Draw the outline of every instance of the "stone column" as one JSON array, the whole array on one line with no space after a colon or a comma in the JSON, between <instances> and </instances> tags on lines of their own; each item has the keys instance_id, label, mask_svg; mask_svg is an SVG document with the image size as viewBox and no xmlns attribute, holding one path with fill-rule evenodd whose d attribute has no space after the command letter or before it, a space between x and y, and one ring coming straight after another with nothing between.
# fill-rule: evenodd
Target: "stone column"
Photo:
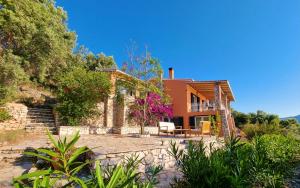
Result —
<instances>
[{"instance_id":1,"label":"stone column","mask_svg":"<svg viewBox=\"0 0 300 188\"><path fill-rule=\"evenodd\" d=\"M110 93L105 102L105 123L106 127L111 128L114 126L114 103L115 93L116 85L115 87L116 81L116 75L113 74L115 73L112 73L108 76L110 77L111 85L112 85Z\"/></svg>"},{"instance_id":2,"label":"stone column","mask_svg":"<svg viewBox=\"0 0 300 188\"><path fill-rule=\"evenodd\" d=\"M229 110L230 110L228 107L228 97L226 93L225 96L225 104L224 104L226 109Z\"/></svg>"},{"instance_id":3,"label":"stone column","mask_svg":"<svg viewBox=\"0 0 300 188\"><path fill-rule=\"evenodd\" d=\"M221 95L222 97L222 92L221 87L219 83L216 83L215 87L214 91L215 89L215 105L218 111L219 110L221 109L222 98Z\"/></svg>"},{"instance_id":4,"label":"stone column","mask_svg":"<svg viewBox=\"0 0 300 188\"><path fill-rule=\"evenodd\" d=\"M227 117L226 111L221 109L222 101L222 91L221 87L219 83L216 83L215 88L215 101L217 110L219 113L221 117L222 122L222 126L221 135L225 137L225 138L229 136L230 135L228 122Z\"/></svg>"}]
</instances>

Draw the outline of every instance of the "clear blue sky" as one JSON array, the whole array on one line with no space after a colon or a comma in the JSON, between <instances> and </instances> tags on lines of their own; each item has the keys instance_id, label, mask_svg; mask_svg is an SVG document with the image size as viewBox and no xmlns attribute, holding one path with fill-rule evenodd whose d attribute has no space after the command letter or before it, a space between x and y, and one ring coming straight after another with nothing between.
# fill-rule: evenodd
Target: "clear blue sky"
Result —
<instances>
[{"instance_id":1,"label":"clear blue sky","mask_svg":"<svg viewBox=\"0 0 300 188\"><path fill-rule=\"evenodd\" d=\"M74 0L58 0L57 5L62 6L69 14L68 26L78 33L78 45L84 45L95 53L103 52L107 55L113 55L119 66L126 58L126 48L131 39L135 41L141 46L147 44L153 56L159 58L166 73L169 66L175 68L175 78L192 78L196 80L226 79L230 81L237 100L233 105L235 109L245 112L252 112L259 109L269 112L279 114L281 117L300 114L300 0L294 0L191 0L187 1L183 0L89 0L82 1Z\"/></svg>"}]
</instances>

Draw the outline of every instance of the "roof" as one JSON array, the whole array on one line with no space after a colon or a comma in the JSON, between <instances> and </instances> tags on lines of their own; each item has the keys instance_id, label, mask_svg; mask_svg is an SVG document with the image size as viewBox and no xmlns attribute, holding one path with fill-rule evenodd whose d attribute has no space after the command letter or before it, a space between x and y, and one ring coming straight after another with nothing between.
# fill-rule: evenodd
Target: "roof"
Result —
<instances>
[{"instance_id":1,"label":"roof","mask_svg":"<svg viewBox=\"0 0 300 188\"><path fill-rule=\"evenodd\" d=\"M213 81L191 81L186 83L192 86L192 87L202 93L205 93L205 95L213 98L214 96L215 90L215 86L216 84L220 84L222 91L228 96L229 100L234 101L235 101L235 98L229 82L228 80L217 80Z\"/></svg>"},{"instance_id":2,"label":"roof","mask_svg":"<svg viewBox=\"0 0 300 188\"><path fill-rule=\"evenodd\" d=\"M103 68L105 69L100 69L97 71L102 72L107 72L116 73L117 76L118 74L118 76L127 78L137 80L143 82L143 81L127 73L116 68Z\"/></svg>"}]
</instances>

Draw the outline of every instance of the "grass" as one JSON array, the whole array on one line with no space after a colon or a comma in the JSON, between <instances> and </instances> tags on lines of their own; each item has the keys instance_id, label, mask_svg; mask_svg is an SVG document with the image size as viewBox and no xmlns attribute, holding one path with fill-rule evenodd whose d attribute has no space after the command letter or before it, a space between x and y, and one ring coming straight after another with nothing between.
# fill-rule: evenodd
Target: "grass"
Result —
<instances>
[{"instance_id":1,"label":"grass","mask_svg":"<svg viewBox=\"0 0 300 188\"><path fill-rule=\"evenodd\" d=\"M0 145L5 144L12 144L20 142L24 140L24 138L28 136L28 134L24 131L26 130L4 130L6 131L1 131L0 134Z\"/></svg>"},{"instance_id":2,"label":"grass","mask_svg":"<svg viewBox=\"0 0 300 188\"><path fill-rule=\"evenodd\" d=\"M0 108L0 122L3 122L11 119L12 117L6 109L2 108Z\"/></svg>"}]
</instances>

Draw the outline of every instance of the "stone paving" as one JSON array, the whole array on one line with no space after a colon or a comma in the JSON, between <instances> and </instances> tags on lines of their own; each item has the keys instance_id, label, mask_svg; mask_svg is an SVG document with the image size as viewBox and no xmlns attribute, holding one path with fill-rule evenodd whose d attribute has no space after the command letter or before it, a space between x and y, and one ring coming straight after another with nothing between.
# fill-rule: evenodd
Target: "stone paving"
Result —
<instances>
[{"instance_id":1,"label":"stone paving","mask_svg":"<svg viewBox=\"0 0 300 188\"><path fill-rule=\"evenodd\" d=\"M208 144L211 142L215 142L215 138L207 136L201 137L185 138L182 136L178 136L175 138L171 136L152 136L148 138L140 138L132 136L110 135L82 135L78 142L77 146L87 146L92 149L96 156L107 155L118 153L135 152L157 149L162 148L166 148L168 144L171 140L178 142L189 140L198 140L203 139L206 144ZM15 159L21 156L21 154L25 149L30 148L51 147L51 144L49 140L46 135L38 135L27 139L20 143L12 145L8 145L0 147L0 188L5 187L10 187L10 183L12 178L20 175L25 171L31 169L32 165L31 163L16 163Z\"/></svg>"}]
</instances>

